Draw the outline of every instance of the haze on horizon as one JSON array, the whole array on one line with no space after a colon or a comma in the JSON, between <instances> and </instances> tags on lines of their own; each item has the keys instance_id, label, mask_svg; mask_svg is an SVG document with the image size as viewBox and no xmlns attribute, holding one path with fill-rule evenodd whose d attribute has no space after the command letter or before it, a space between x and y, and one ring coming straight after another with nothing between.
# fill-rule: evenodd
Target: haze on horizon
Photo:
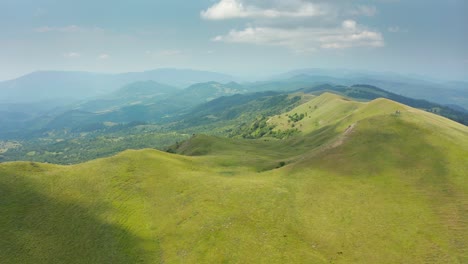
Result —
<instances>
[{"instance_id":1,"label":"haze on horizon","mask_svg":"<svg viewBox=\"0 0 468 264\"><path fill-rule=\"evenodd\" d=\"M187 1L178 0L164 1L141 0L124 2L107 1L0 0L0 80L12 79L27 73L39 70L60 70L102 72L119 72L140 71L158 68L189 68L223 72L235 75L254 77L273 74L299 68L344 68L426 75L437 78L468 80L468 16L468 4L463 0L430 1L370 0L347 1L343 0L271 0L209 0Z\"/></svg>"}]
</instances>

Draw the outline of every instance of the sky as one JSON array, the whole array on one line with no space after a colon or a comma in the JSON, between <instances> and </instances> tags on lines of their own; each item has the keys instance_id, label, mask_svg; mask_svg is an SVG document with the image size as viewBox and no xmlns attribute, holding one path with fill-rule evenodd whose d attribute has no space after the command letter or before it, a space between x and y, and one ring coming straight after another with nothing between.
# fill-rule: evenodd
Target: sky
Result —
<instances>
[{"instance_id":1,"label":"sky","mask_svg":"<svg viewBox=\"0 0 468 264\"><path fill-rule=\"evenodd\" d=\"M159 68L185 68L215 71L246 77L266 76L300 68L341 68L421 75L453 80L468 80L468 1L464 0L82 0L78 1L62 0L0 0L0 80L8 80L37 70L57 70L103 72L112 73L149 70Z\"/></svg>"}]
</instances>

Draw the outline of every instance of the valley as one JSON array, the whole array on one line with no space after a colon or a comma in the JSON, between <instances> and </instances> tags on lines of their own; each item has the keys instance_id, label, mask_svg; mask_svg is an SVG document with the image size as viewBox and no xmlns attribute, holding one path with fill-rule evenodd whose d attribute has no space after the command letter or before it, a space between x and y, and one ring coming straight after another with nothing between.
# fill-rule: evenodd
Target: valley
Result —
<instances>
[{"instance_id":1,"label":"valley","mask_svg":"<svg viewBox=\"0 0 468 264\"><path fill-rule=\"evenodd\" d=\"M386 98L447 117L463 124L468 124L468 114L461 110L422 100L409 98L369 85L349 85L315 84L322 79L316 79L311 76L301 75L289 79L258 83L215 82L195 83L183 89L151 80L133 82L124 85L107 94L66 104L56 107L61 101L50 104L53 108L48 109L39 102L33 103L22 103L12 108L15 112L0 113L0 123L3 128L0 132L0 139L12 147L5 148L0 155L0 161L33 161L63 164L74 164L115 154L126 149L154 148L164 150L171 145L184 140L193 134L204 134L227 137L257 138L267 133L278 138L284 138L295 134L298 127L287 127L282 123L266 124L267 119L275 115L287 112L299 104L306 102L314 96L329 92L344 96L352 100L367 101L382 97ZM263 126L264 131L250 131L252 123ZM206 73L202 72L196 79L202 79ZM29 108L34 114L27 113ZM195 72L190 72L193 79ZM271 88L274 91L263 91ZM298 126L304 125L299 121ZM330 104L330 111L334 111ZM25 117L18 118L19 114Z\"/></svg>"}]
</instances>

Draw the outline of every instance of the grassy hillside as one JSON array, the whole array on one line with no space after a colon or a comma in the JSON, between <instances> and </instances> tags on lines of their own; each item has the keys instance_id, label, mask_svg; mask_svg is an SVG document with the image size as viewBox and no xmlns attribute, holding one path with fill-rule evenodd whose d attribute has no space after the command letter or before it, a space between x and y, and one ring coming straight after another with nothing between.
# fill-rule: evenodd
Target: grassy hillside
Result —
<instances>
[{"instance_id":1,"label":"grassy hillside","mask_svg":"<svg viewBox=\"0 0 468 264\"><path fill-rule=\"evenodd\" d=\"M363 100L367 101L379 98L385 98L410 106L428 111L445 117L468 126L468 115L464 109L456 106L454 107L447 106L419 99L415 99L407 97L387 91L371 85L364 85L366 84L348 86L323 84L321 85L310 86L299 90L303 92L315 94L320 94L327 91L343 95L344 96L358 100Z\"/></svg>"},{"instance_id":2,"label":"grassy hillside","mask_svg":"<svg viewBox=\"0 0 468 264\"><path fill-rule=\"evenodd\" d=\"M252 140L228 139L198 135L173 147L174 154L153 150L125 151L113 157L70 166L20 162L0 164L0 212L0 261L7 263L333 263L466 263L468 259L468 188L466 172L468 168L468 128L445 118L384 99L380 99L365 103L353 102L332 94L324 94L290 111L289 116L304 114L302 119L288 123L285 114L270 119L268 123L278 125L275 129L294 124L299 129L296 135L281 140L267 137Z\"/></svg>"}]
</instances>

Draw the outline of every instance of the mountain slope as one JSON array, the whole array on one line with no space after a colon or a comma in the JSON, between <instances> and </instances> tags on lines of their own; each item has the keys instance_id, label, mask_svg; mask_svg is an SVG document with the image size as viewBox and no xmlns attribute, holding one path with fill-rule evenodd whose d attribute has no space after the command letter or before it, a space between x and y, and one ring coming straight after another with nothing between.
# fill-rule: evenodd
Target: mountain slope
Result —
<instances>
[{"instance_id":1,"label":"mountain slope","mask_svg":"<svg viewBox=\"0 0 468 264\"><path fill-rule=\"evenodd\" d=\"M318 94L326 92L338 93L347 97L359 100L371 100L379 98L385 98L414 107L426 110L446 117L466 125L468 124L468 113L446 106L423 100L410 98L403 96L369 85L363 85L365 84L348 86L324 84L325 85L318 85L301 89L299 91L307 93Z\"/></svg>"},{"instance_id":2,"label":"mountain slope","mask_svg":"<svg viewBox=\"0 0 468 264\"><path fill-rule=\"evenodd\" d=\"M186 113L180 116L180 120L172 126L178 129L189 129L195 131L200 128L208 126L215 130L223 129L228 130L234 129L243 123L249 123L259 115L271 115L279 113L291 108L298 104L303 100L307 100L306 96L298 95L294 94L290 95L276 92L258 92L260 93L238 94L231 96L224 96L196 106Z\"/></svg>"},{"instance_id":3,"label":"mountain slope","mask_svg":"<svg viewBox=\"0 0 468 264\"><path fill-rule=\"evenodd\" d=\"M126 151L113 157L71 166L18 162L0 164L0 188L2 194L0 228L0 258L8 263L74 263L107 262L118 263L141 262L191 263L236 262L309 263L463 263L467 261L468 185L466 179L468 168L468 127L444 118L384 99L361 103L330 94L324 94L294 109L290 113L307 112L307 117L294 122L301 130L294 136L282 140L263 138L253 140L227 139L198 135L176 146L175 151L185 156L150 150ZM327 109L329 104L338 111L338 115ZM313 120L323 120L317 128Z\"/></svg>"}]
</instances>

